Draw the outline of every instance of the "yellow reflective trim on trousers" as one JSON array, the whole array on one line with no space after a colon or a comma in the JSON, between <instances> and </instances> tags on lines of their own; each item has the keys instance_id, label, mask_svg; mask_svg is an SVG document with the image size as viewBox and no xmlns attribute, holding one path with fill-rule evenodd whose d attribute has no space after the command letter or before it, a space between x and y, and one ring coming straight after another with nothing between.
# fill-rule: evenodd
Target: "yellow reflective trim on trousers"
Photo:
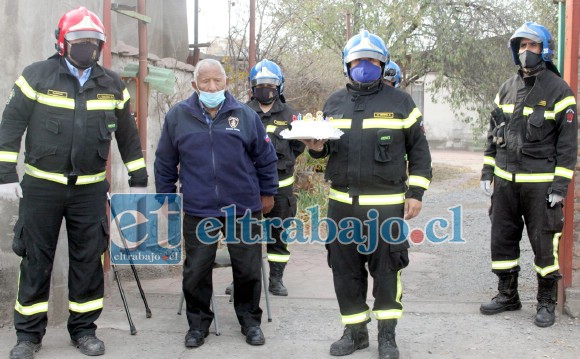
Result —
<instances>
[{"instance_id":1,"label":"yellow reflective trim on trousers","mask_svg":"<svg viewBox=\"0 0 580 359\"><path fill-rule=\"evenodd\" d=\"M266 132L269 133L274 133L277 128L277 126L273 125L268 125L266 128Z\"/></svg>"},{"instance_id":2,"label":"yellow reflective trim on trousers","mask_svg":"<svg viewBox=\"0 0 580 359\"><path fill-rule=\"evenodd\" d=\"M484 165L489 165L495 167L495 158L488 156L484 156L484 157L483 161Z\"/></svg>"},{"instance_id":3,"label":"yellow reflective trim on trousers","mask_svg":"<svg viewBox=\"0 0 580 359\"><path fill-rule=\"evenodd\" d=\"M341 192L331 188L329 194L329 199L331 199L340 202L350 204L352 204L352 199L348 194L348 193Z\"/></svg>"},{"instance_id":4,"label":"yellow reflective trim on trousers","mask_svg":"<svg viewBox=\"0 0 580 359\"><path fill-rule=\"evenodd\" d=\"M509 269L517 267L519 264L519 258L514 260L496 261L492 261L492 269L498 270Z\"/></svg>"},{"instance_id":5,"label":"yellow reflective trim on trousers","mask_svg":"<svg viewBox=\"0 0 580 359\"><path fill-rule=\"evenodd\" d=\"M520 183L531 183L552 182L554 178L554 173L536 173L532 174L522 173L516 173L515 176L515 182ZM498 167L494 167L494 174L499 177L506 180L510 181L514 181L514 174L503 170Z\"/></svg>"},{"instance_id":6,"label":"yellow reflective trim on trousers","mask_svg":"<svg viewBox=\"0 0 580 359\"><path fill-rule=\"evenodd\" d=\"M69 310L72 311L79 313L86 313L92 311L98 310L103 308L103 298L99 298L101 299L98 299L83 303L80 303L69 301Z\"/></svg>"},{"instance_id":7,"label":"yellow reflective trim on trousers","mask_svg":"<svg viewBox=\"0 0 580 359\"><path fill-rule=\"evenodd\" d=\"M534 265L534 267L537 273L538 273L543 277L552 272L559 270L558 252L559 240L561 236L562 232L559 232L555 233L552 240L553 250L554 264L551 265L546 267L542 268L538 266Z\"/></svg>"},{"instance_id":8,"label":"yellow reflective trim on trousers","mask_svg":"<svg viewBox=\"0 0 580 359\"><path fill-rule=\"evenodd\" d=\"M352 120L350 119L333 119L330 121L333 127L339 129L350 129Z\"/></svg>"},{"instance_id":9,"label":"yellow reflective trim on trousers","mask_svg":"<svg viewBox=\"0 0 580 359\"><path fill-rule=\"evenodd\" d=\"M363 120L362 128L365 129L379 128L398 129L410 128L417 120L421 115L420 111L416 108L414 108L407 118L403 119L370 118L364 119Z\"/></svg>"},{"instance_id":10,"label":"yellow reflective trim on trousers","mask_svg":"<svg viewBox=\"0 0 580 359\"><path fill-rule=\"evenodd\" d=\"M15 163L17 162L18 152L0 151L0 161L5 162L11 162Z\"/></svg>"},{"instance_id":11,"label":"yellow reflective trim on trousers","mask_svg":"<svg viewBox=\"0 0 580 359\"><path fill-rule=\"evenodd\" d=\"M293 176L286 179L279 181L279 185L278 186L279 188L286 187L292 185L295 181L295 177Z\"/></svg>"},{"instance_id":12,"label":"yellow reflective trim on trousers","mask_svg":"<svg viewBox=\"0 0 580 359\"><path fill-rule=\"evenodd\" d=\"M377 320L394 319L398 319L402 317L403 313L403 309L389 309L387 310L376 310L372 312ZM401 305L401 308L403 307L401 300L403 292L401 277L402 269L397 272L397 284L396 297L395 299L397 303Z\"/></svg>"},{"instance_id":13,"label":"yellow reflective trim on trousers","mask_svg":"<svg viewBox=\"0 0 580 359\"><path fill-rule=\"evenodd\" d=\"M116 100L88 100L87 103L87 110L110 110L121 109L123 108L122 101ZM119 104L121 104L120 108Z\"/></svg>"},{"instance_id":14,"label":"yellow reflective trim on trousers","mask_svg":"<svg viewBox=\"0 0 580 359\"><path fill-rule=\"evenodd\" d=\"M289 261L290 257L290 255L288 255L272 254L268 253L267 255L267 259L269 262L273 262L286 263Z\"/></svg>"},{"instance_id":15,"label":"yellow reflective trim on trousers","mask_svg":"<svg viewBox=\"0 0 580 359\"><path fill-rule=\"evenodd\" d=\"M574 97L573 96L569 96L558 102L554 105L554 113L557 114L562 111L566 108L570 106L576 105L576 101Z\"/></svg>"},{"instance_id":16,"label":"yellow reflective trim on trousers","mask_svg":"<svg viewBox=\"0 0 580 359\"><path fill-rule=\"evenodd\" d=\"M564 167L557 167L556 166L554 175L570 179L572 179L574 174L574 171L566 168Z\"/></svg>"},{"instance_id":17,"label":"yellow reflective trim on trousers","mask_svg":"<svg viewBox=\"0 0 580 359\"><path fill-rule=\"evenodd\" d=\"M31 176L63 184L68 184L68 178L61 174L57 173L46 172L38 169L28 164L25 164L25 173ZM75 184L80 185L96 183L103 181L106 177L106 172L102 172L97 174L91 175L86 175L78 176Z\"/></svg>"},{"instance_id":18,"label":"yellow reflective trim on trousers","mask_svg":"<svg viewBox=\"0 0 580 359\"><path fill-rule=\"evenodd\" d=\"M341 320L343 325L355 324L362 323L368 321L370 318L370 310L367 310L367 311L360 313L352 315L341 315Z\"/></svg>"},{"instance_id":19,"label":"yellow reflective trim on trousers","mask_svg":"<svg viewBox=\"0 0 580 359\"><path fill-rule=\"evenodd\" d=\"M24 315L28 316L40 313L47 312L48 312L48 302L42 302L27 306L22 305L17 301L16 301L14 309L21 314Z\"/></svg>"},{"instance_id":20,"label":"yellow reflective trim on trousers","mask_svg":"<svg viewBox=\"0 0 580 359\"><path fill-rule=\"evenodd\" d=\"M405 202L405 196L404 192L399 194L379 195L359 195L359 205L388 205L401 204Z\"/></svg>"},{"instance_id":21,"label":"yellow reflective trim on trousers","mask_svg":"<svg viewBox=\"0 0 580 359\"><path fill-rule=\"evenodd\" d=\"M147 167L143 158L141 158L130 162L125 163L125 165L127 169L129 172L137 170L143 168Z\"/></svg>"},{"instance_id":22,"label":"yellow reflective trim on trousers","mask_svg":"<svg viewBox=\"0 0 580 359\"><path fill-rule=\"evenodd\" d=\"M409 176L409 186L416 186L421 187L425 189L428 189L430 184L430 180L424 177L414 175L410 175L412 176Z\"/></svg>"}]
</instances>

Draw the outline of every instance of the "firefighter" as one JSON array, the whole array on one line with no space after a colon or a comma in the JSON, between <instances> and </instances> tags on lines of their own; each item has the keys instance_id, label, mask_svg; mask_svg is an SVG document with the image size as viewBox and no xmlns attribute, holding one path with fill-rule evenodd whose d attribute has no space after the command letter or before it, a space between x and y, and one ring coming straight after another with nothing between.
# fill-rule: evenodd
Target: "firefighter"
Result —
<instances>
[{"instance_id":1,"label":"firefighter","mask_svg":"<svg viewBox=\"0 0 580 359\"><path fill-rule=\"evenodd\" d=\"M482 190L489 195L493 193L490 211L491 223L491 250L492 270L498 277L498 293L490 302L480 305L481 314L491 315L507 311L518 310L522 307L518 293L518 274L520 270L520 242L525 222L534 257L534 267L538 278L537 312L534 322L538 327L548 327L554 324L558 281L561 277L558 262L558 245L563 225L562 202L574 173L577 149L577 125L576 102L571 89L562 79L552 61L554 45L551 34L545 27L533 22L528 22L514 32L508 43L515 64L519 66L518 73L503 83L495 99L496 109L492 112L481 180Z\"/></svg>"},{"instance_id":2,"label":"firefighter","mask_svg":"<svg viewBox=\"0 0 580 359\"><path fill-rule=\"evenodd\" d=\"M409 95L383 83L382 78L389 59L388 50L380 37L363 30L348 41L343 51L343 71L348 80L347 87L332 94L324 106L324 115L333 118L333 123L345 133L339 139L325 142L312 140L306 142L313 157L318 158L329 156L325 177L331 184L327 216L337 223L344 219L355 218L365 222L371 212L377 214L380 223L392 218L411 219L420 213L423 194L431 182L431 157L423 126L422 116ZM370 320L370 310L366 303L368 283L367 265L373 280L374 305L372 311L378 322L379 358L399 358L399 352L395 339L395 328L404 311L401 302L401 272L409 263L407 241L394 242L402 235L394 225L390 235L378 237L376 250L367 255L358 252L358 241L347 243L330 238L327 245L342 322L346 326L342 337L331 345L330 354L336 356L347 355L369 346L367 324ZM377 232L365 231L368 243Z\"/></svg>"},{"instance_id":3,"label":"firefighter","mask_svg":"<svg viewBox=\"0 0 580 359\"><path fill-rule=\"evenodd\" d=\"M258 63L251 69L249 79L252 92L252 98L248 104L259 115L266 130L275 148L278 159L277 165L279 182L274 207L265 217L285 219L296 215L297 207L296 199L293 192L295 158L303 152L305 147L303 143L297 140L284 140L279 132L289 128L293 117L298 114L286 103L283 95L284 87L284 78L280 67L274 62L265 59ZM284 270L290 258L290 254L286 244L280 240L282 229L278 227L273 227L271 237L274 243L267 243L267 257L270 269L268 290L274 295L287 296L288 292L282 281Z\"/></svg>"},{"instance_id":4,"label":"firefighter","mask_svg":"<svg viewBox=\"0 0 580 359\"><path fill-rule=\"evenodd\" d=\"M97 15L82 7L64 13L55 32L57 53L49 58L26 67L15 83L4 111L0 128L0 192L7 198L20 199L19 216L14 229L13 250L21 259L18 291L14 314L17 343L10 353L10 358L31 358L40 348L46 329L50 279L61 222L65 219L68 238L69 256L69 317L67 326L72 342L83 354L91 356L102 355L105 351L104 343L96 337L96 321L103 309L104 279L101 259L108 245L108 222L106 212L106 196L109 186L105 174L111 139L114 132L123 161L130 175L129 185L141 192L147 185L147 174L135 122L129 107L129 94L118 75L98 65L99 54L105 41L104 28ZM16 167L22 137L26 130L24 172L20 185Z\"/></svg>"},{"instance_id":5,"label":"firefighter","mask_svg":"<svg viewBox=\"0 0 580 359\"><path fill-rule=\"evenodd\" d=\"M386 84L390 86L398 88L400 85L401 73L400 68L394 61L390 60L385 68L383 79Z\"/></svg>"}]
</instances>

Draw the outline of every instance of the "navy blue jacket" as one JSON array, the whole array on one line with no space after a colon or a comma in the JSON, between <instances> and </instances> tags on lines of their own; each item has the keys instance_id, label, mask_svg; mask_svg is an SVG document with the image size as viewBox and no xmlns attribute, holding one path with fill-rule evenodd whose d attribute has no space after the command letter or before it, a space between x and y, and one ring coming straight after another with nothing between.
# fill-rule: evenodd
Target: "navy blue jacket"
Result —
<instances>
[{"instance_id":1,"label":"navy blue jacket","mask_svg":"<svg viewBox=\"0 0 580 359\"><path fill-rule=\"evenodd\" d=\"M167 114L156 153L155 168L156 189L158 193L176 193L176 180L179 179L184 201L184 210L187 214L200 217L222 217L226 214L220 209L232 205L236 205L236 214L242 214L248 209L253 212L262 210L261 195L269 196L276 194L278 183L276 153L258 115L246 105L239 102L226 91L226 99L210 126L206 123L197 93L173 107Z\"/></svg>"}]
</instances>

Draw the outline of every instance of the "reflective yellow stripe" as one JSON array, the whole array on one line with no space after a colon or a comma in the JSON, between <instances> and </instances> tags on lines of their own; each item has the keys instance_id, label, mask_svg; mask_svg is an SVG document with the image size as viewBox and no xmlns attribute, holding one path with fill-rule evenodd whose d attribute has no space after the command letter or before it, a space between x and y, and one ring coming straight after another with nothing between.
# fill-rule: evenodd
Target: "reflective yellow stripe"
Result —
<instances>
[{"instance_id":1,"label":"reflective yellow stripe","mask_svg":"<svg viewBox=\"0 0 580 359\"><path fill-rule=\"evenodd\" d=\"M143 158L141 158L130 162L125 163L126 169L127 167L128 172L130 172L143 168L147 167Z\"/></svg>"},{"instance_id":2,"label":"reflective yellow stripe","mask_svg":"<svg viewBox=\"0 0 580 359\"><path fill-rule=\"evenodd\" d=\"M410 175L412 176L409 176L409 186L416 186L428 189L430 184L430 180L424 177L414 175Z\"/></svg>"},{"instance_id":3,"label":"reflective yellow stripe","mask_svg":"<svg viewBox=\"0 0 580 359\"><path fill-rule=\"evenodd\" d=\"M27 315L28 316L48 311L48 302L42 302L34 304L29 306L25 306L21 305L18 301L16 301L14 309L18 312L23 315Z\"/></svg>"},{"instance_id":4,"label":"reflective yellow stripe","mask_svg":"<svg viewBox=\"0 0 580 359\"><path fill-rule=\"evenodd\" d=\"M286 187L292 185L295 181L295 177L293 176L284 180L279 181L279 185L278 186L279 188Z\"/></svg>"},{"instance_id":5,"label":"reflective yellow stripe","mask_svg":"<svg viewBox=\"0 0 580 359\"><path fill-rule=\"evenodd\" d=\"M277 126L273 125L268 125L266 128L266 132L269 133L274 133L277 128Z\"/></svg>"},{"instance_id":6,"label":"reflective yellow stripe","mask_svg":"<svg viewBox=\"0 0 580 359\"><path fill-rule=\"evenodd\" d=\"M403 309L391 309L387 310L376 310L372 312L377 320L392 319L396 319L401 318L403 313ZM397 289L395 301L402 306L400 307L403 308L401 301L403 291L401 278L401 274L402 270L399 270L397 274Z\"/></svg>"},{"instance_id":7,"label":"reflective yellow stripe","mask_svg":"<svg viewBox=\"0 0 580 359\"><path fill-rule=\"evenodd\" d=\"M573 96L569 96L558 102L554 105L554 113L557 114L562 111L566 108L570 106L576 105L576 101L574 97Z\"/></svg>"},{"instance_id":8,"label":"reflective yellow stripe","mask_svg":"<svg viewBox=\"0 0 580 359\"><path fill-rule=\"evenodd\" d=\"M119 104L122 104L122 101L116 100L88 100L87 103L87 110L112 110L117 109L117 108L122 109L123 105L119 108Z\"/></svg>"},{"instance_id":9,"label":"reflective yellow stripe","mask_svg":"<svg viewBox=\"0 0 580 359\"><path fill-rule=\"evenodd\" d=\"M267 256L267 260L271 262L276 262L285 263L289 261L290 257L290 255L288 255L272 254L268 253Z\"/></svg>"},{"instance_id":10,"label":"reflective yellow stripe","mask_svg":"<svg viewBox=\"0 0 580 359\"><path fill-rule=\"evenodd\" d=\"M498 103L499 108L501 108L504 113L513 113L514 109L514 105L512 104L507 104L499 105Z\"/></svg>"},{"instance_id":11,"label":"reflective yellow stripe","mask_svg":"<svg viewBox=\"0 0 580 359\"><path fill-rule=\"evenodd\" d=\"M4 151L0 151L0 161L7 162L17 162L18 152L12 152Z\"/></svg>"},{"instance_id":12,"label":"reflective yellow stripe","mask_svg":"<svg viewBox=\"0 0 580 359\"><path fill-rule=\"evenodd\" d=\"M524 107L523 110L523 114L524 116L528 116L533 113L533 108L529 107Z\"/></svg>"},{"instance_id":13,"label":"reflective yellow stripe","mask_svg":"<svg viewBox=\"0 0 580 359\"><path fill-rule=\"evenodd\" d=\"M497 93L494 99L494 103L499 107L500 107L499 98L499 93Z\"/></svg>"},{"instance_id":14,"label":"reflective yellow stripe","mask_svg":"<svg viewBox=\"0 0 580 359\"><path fill-rule=\"evenodd\" d=\"M555 115L554 111L545 111L544 114L544 118L547 120L555 120ZM528 116L533 113L533 108L528 107L524 107L523 111L523 115Z\"/></svg>"},{"instance_id":15,"label":"reflective yellow stripe","mask_svg":"<svg viewBox=\"0 0 580 359\"><path fill-rule=\"evenodd\" d=\"M41 93L37 93L37 102L48 106L60 108L71 109L71 110L75 108L75 100L63 97L47 95Z\"/></svg>"},{"instance_id":16,"label":"reflective yellow stripe","mask_svg":"<svg viewBox=\"0 0 580 359\"><path fill-rule=\"evenodd\" d=\"M399 129L410 128L417 120L421 115L420 111L415 107L406 119L396 119L374 118L363 119L362 129L366 129L378 128Z\"/></svg>"},{"instance_id":17,"label":"reflective yellow stripe","mask_svg":"<svg viewBox=\"0 0 580 359\"><path fill-rule=\"evenodd\" d=\"M501 270L505 269L509 269L517 267L519 264L519 258L514 260L498 261L492 261L492 269Z\"/></svg>"},{"instance_id":18,"label":"reflective yellow stripe","mask_svg":"<svg viewBox=\"0 0 580 359\"><path fill-rule=\"evenodd\" d=\"M348 194L348 193L341 192L331 188L329 194L329 199L349 204L352 204L352 199Z\"/></svg>"},{"instance_id":19,"label":"reflective yellow stripe","mask_svg":"<svg viewBox=\"0 0 580 359\"><path fill-rule=\"evenodd\" d=\"M36 101L37 98L37 94L35 90L27 83L26 79L22 76L20 76L16 81L15 83L21 90L25 96L34 101Z\"/></svg>"},{"instance_id":20,"label":"reflective yellow stripe","mask_svg":"<svg viewBox=\"0 0 580 359\"><path fill-rule=\"evenodd\" d=\"M122 102L121 107L118 108L121 109L122 109L125 103L130 100L130 94L127 88L126 87L123 91L123 98Z\"/></svg>"},{"instance_id":21,"label":"reflective yellow stripe","mask_svg":"<svg viewBox=\"0 0 580 359\"><path fill-rule=\"evenodd\" d=\"M554 234L552 241L553 249L554 264L551 265L543 268L539 267L536 265L534 266L537 273L538 273L543 277L552 272L559 270L558 253L559 240L561 236L561 232L559 232Z\"/></svg>"},{"instance_id":22,"label":"reflective yellow stripe","mask_svg":"<svg viewBox=\"0 0 580 359\"><path fill-rule=\"evenodd\" d=\"M552 182L554 178L554 173L537 173L531 174L523 173L516 173L515 176L515 182L520 183L533 183L548 182ZM514 174L503 170L496 166L494 170L494 174L499 177L506 180L510 181L514 181Z\"/></svg>"},{"instance_id":23,"label":"reflective yellow stripe","mask_svg":"<svg viewBox=\"0 0 580 359\"><path fill-rule=\"evenodd\" d=\"M360 313L352 315L343 315L341 316L342 324L346 325L351 324L355 324L365 322L369 320L370 318L370 310L367 310L367 311Z\"/></svg>"},{"instance_id":24,"label":"reflective yellow stripe","mask_svg":"<svg viewBox=\"0 0 580 359\"><path fill-rule=\"evenodd\" d=\"M405 202L405 196L404 192L399 194L381 195L363 195L359 196L359 205L386 205L401 204Z\"/></svg>"},{"instance_id":25,"label":"reflective yellow stripe","mask_svg":"<svg viewBox=\"0 0 580 359\"><path fill-rule=\"evenodd\" d=\"M97 310L103 308L103 298L99 298L101 299L98 299L83 303L80 303L69 301L69 310L72 311L79 313L84 313Z\"/></svg>"},{"instance_id":26,"label":"reflective yellow stripe","mask_svg":"<svg viewBox=\"0 0 580 359\"><path fill-rule=\"evenodd\" d=\"M564 178L572 179L574 174L574 171L563 167L556 167L555 170L555 176L566 177Z\"/></svg>"},{"instance_id":27,"label":"reflective yellow stripe","mask_svg":"<svg viewBox=\"0 0 580 359\"><path fill-rule=\"evenodd\" d=\"M484 165L489 165L495 167L495 158L488 156L484 156L484 160L483 161Z\"/></svg>"},{"instance_id":28,"label":"reflective yellow stripe","mask_svg":"<svg viewBox=\"0 0 580 359\"><path fill-rule=\"evenodd\" d=\"M68 178L61 174L57 173L52 173L43 171L36 168L28 164L25 164L25 173L31 176L63 184L68 184ZM103 181L106 177L106 172L102 172L97 174L91 175L86 175L78 176L76 181L76 185L80 185L96 183Z\"/></svg>"},{"instance_id":29,"label":"reflective yellow stripe","mask_svg":"<svg viewBox=\"0 0 580 359\"><path fill-rule=\"evenodd\" d=\"M334 128L341 129L350 129L351 127L351 119L333 119L332 118L331 123Z\"/></svg>"}]
</instances>

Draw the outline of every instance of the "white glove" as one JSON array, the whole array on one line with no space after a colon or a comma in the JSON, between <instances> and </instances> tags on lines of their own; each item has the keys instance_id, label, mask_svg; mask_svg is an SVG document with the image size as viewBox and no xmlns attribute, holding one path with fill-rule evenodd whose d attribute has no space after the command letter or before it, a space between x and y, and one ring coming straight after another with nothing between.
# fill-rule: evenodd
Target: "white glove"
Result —
<instances>
[{"instance_id":1,"label":"white glove","mask_svg":"<svg viewBox=\"0 0 580 359\"><path fill-rule=\"evenodd\" d=\"M557 194L553 194L553 193L548 195L548 202L550 202L550 207L554 207L555 205L563 200L563 197Z\"/></svg>"},{"instance_id":2,"label":"white glove","mask_svg":"<svg viewBox=\"0 0 580 359\"><path fill-rule=\"evenodd\" d=\"M22 190L21 186L20 186L19 182L11 182L13 183L0 184L0 198L2 198L8 200L16 200L23 197Z\"/></svg>"},{"instance_id":3,"label":"white glove","mask_svg":"<svg viewBox=\"0 0 580 359\"><path fill-rule=\"evenodd\" d=\"M144 194L148 193L147 187L130 187L130 194Z\"/></svg>"},{"instance_id":4,"label":"white glove","mask_svg":"<svg viewBox=\"0 0 580 359\"><path fill-rule=\"evenodd\" d=\"M487 180L485 181L480 181L480 186L483 193L489 196L491 196L493 192L493 190L491 186L491 181Z\"/></svg>"}]
</instances>

